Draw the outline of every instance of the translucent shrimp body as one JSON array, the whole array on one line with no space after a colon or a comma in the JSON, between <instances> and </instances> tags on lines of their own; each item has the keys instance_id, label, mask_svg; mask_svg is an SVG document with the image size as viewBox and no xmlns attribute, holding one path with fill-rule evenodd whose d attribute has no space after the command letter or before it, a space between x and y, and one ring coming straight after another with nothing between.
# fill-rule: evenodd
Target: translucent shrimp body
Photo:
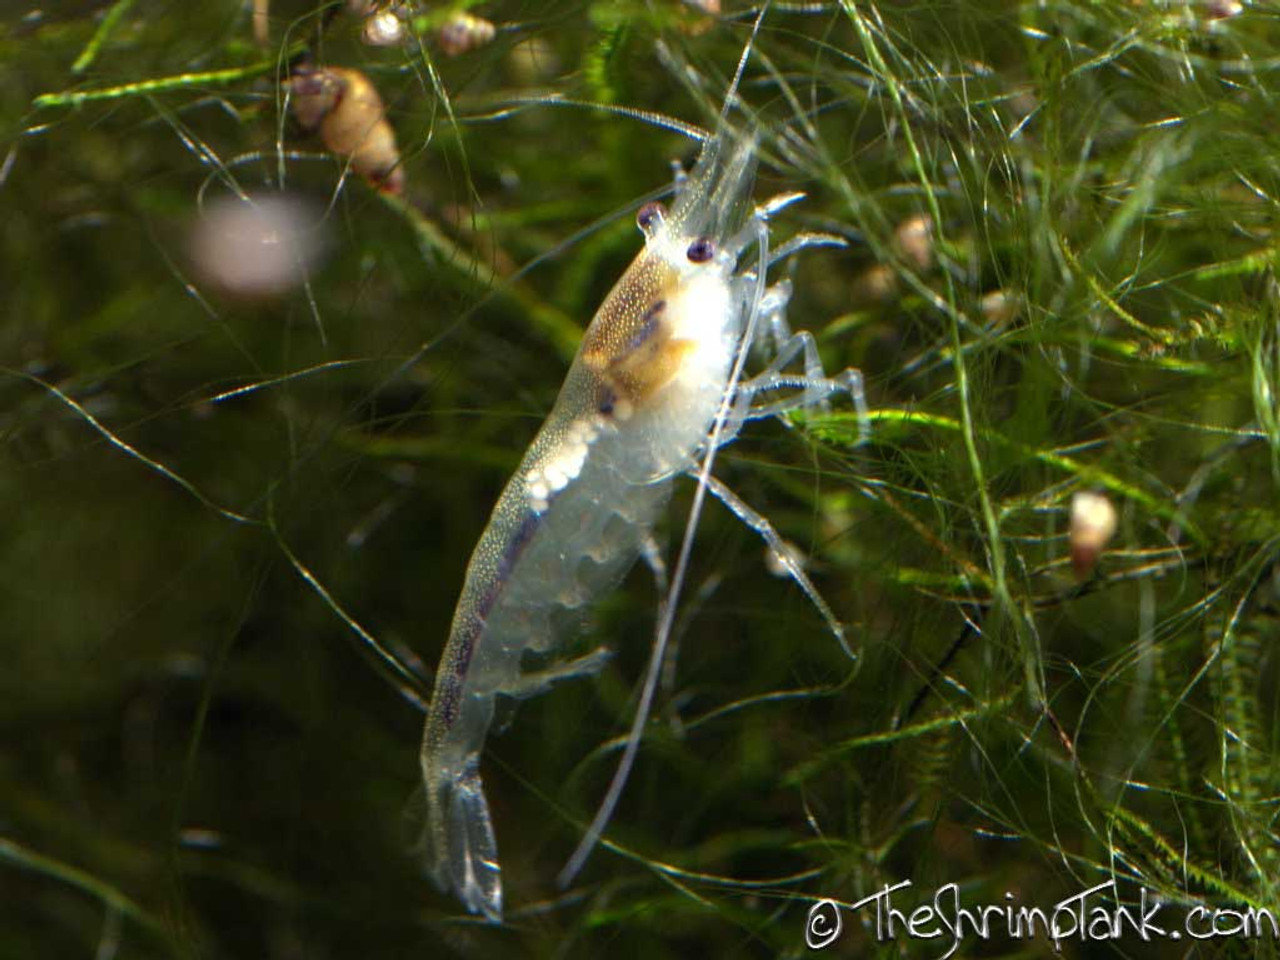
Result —
<instances>
[{"instance_id":1,"label":"translucent shrimp body","mask_svg":"<svg viewBox=\"0 0 1280 960\"><path fill-rule=\"evenodd\" d=\"M499 696L518 699L542 692L554 681L599 669L604 651L564 663L552 660L596 599L616 585L644 548L675 475L694 468L724 402L750 310L759 308L756 278L735 275L738 257L756 235L743 227L754 170L754 142L748 138L730 141L722 134L706 142L699 162L681 188L670 215L651 205L639 214L646 245L603 302L591 323L553 409L499 501L473 555L436 680L420 754L427 795L431 869L440 888L454 892L468 909L497 922L502 915L502 886L494 833L480 775L480 756Z\"/></svg>"}]
</instances>

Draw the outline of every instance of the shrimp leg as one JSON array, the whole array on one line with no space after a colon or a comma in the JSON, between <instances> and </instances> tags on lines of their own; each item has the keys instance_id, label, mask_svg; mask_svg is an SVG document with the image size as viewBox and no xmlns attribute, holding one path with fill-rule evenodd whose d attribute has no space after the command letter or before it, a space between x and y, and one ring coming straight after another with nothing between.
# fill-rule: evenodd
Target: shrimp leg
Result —
<instances>
[{"instance_id":1,"label":"shrimp leg","mask_svg":"<svg viewBox=\"0 0 1280 960\"><path fill-rule=\"evenodd\" d=\"M598 674L612 656L612 651L602 645L589 653L534 672L525 673L506 684L495 688L495 693L521 700L539 696L561 681Z\"/></svg>"},{"instance_id":2,"label":"shrimp leg","mask_svg":"<svg viewBox=\"0 0 1280 960\"><path fill-rule=\"evenodd\" d=\"M835 376L828 377L822 367L812 333L800 331L791 335L768 368L757 376L738 385L737 400L748 402L760 394L779 389L795 389L802 392L779 400L749 406L739 412L747 419L758 419L795 410L825 405L831 394L846 391L850 393L859 416L861 441L867 439L868 414L862 375L856 369L848 368ZM805 355L805 374L784 373L782 369L802 351Z\"/></svg>"},{"instance_id":3,"label":"shrimp leg","mask_svg":"<svg viewBox=\"0 0 1280 960\"><path fill-rule=\"evenodd\" d=\"M757 376L738 385L738 392L752 395L772 389L791 387L805 389L796 404L778 409L755 408L748 419L767 416L793 409L824 404L830 394L846 389L850 392L864 427L866 420L865 394L861 373L851 367L834 377L826 376L813 334L804 330L793 333L787 324L785 308L791 297L791 283L784 279L768 289L762 303L761 317L763 325L758 336L762 336L765 326L771 332L776 346L776 352L769 366ZM783 374L785 369L801 352L804 358L804 377Z\"/></svg>"},{"instance_id":4,"label":"shrimp leg","mask_svg":"<svg viewBox=\"0 0 1280 960\"><path fill-rule=\"evenodd\" d=\"M790 297L790 284L783 280L767 290L762 301L760 338L764 336L763 329L768 328L780 346L768 367L756 376L737 385L732 409L720 441L722 445L735 439L745 421L780 415L795 410L824 406L832 394L847 391L853 400L859 421L859 441L864 442L869 436L869 420L862 374L850 367L833 377L826 376L813 335L807 331L791 332L785 320L785 307ZM791 396L752 405L752 401L759 395L782 389L791 389L799 391ZM804 359L804 374L786 374L785 369L801 353Z\"/></svg>"},{"instance_id":5,"label":"shrimp leg","mask_svg":"<svg viewBox=\"0 0 1280 960\"><path fill-rule=\"evenodd\" d=\"M749 505L720 480L713 476L708 476L707 481L709 491L723 503L744 523L758 533L786 571L803 591L826 621L844 651L852 659L856 658L847 643L843 627L817 589L768 519Z\"/></svg>"}]
</instances>

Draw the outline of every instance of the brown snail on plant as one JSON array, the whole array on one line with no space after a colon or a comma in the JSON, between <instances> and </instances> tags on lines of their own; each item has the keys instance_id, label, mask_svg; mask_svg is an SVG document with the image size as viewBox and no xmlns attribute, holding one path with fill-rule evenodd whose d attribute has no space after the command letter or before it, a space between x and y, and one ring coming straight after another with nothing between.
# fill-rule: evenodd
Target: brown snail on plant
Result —
<instances>
[{"instance_id":1,"label":"brown snail on plant","mask_svg":"<svg viewBox=\"0 0 1280 960\"><path fill-rule=\"evenodd\" d=\"M411 10L406 4L393 2L386 0L349 0L347 10L361 22L361 39L365 44L373 46L396 46L404 44L409 39L405 24L411 18Z\"/></svg>"},{"instance_id":2,"label":"brown snail on plant","mask_svg":"<svg viewBox=\"0 0 1280 960\"><path fill-rule=\"evenodd\" d=\"M295 69L288 81L291 108L300 126L317 133L328 151L347 159L351 169L382 191L393 194L402 193L405 178L393 128L386 118L384 104L372 82L364 73L350 68L302 66Z\"/></svg>"},{"instance_id":3,"label":"brown snail on plant","mask_svg":"<svg viewBox=\"0 0 1280 960\"><path fill-rule=\"evenodd\" d=\"M466 12L460 12L440 27L437 34L437 42L440 48L447 56L454 57L489 43L496 37L496 27L492 22Z\"/></svg>"},{"instance_id":4,"label":"brown snail on plant","mask_svg":"<svg viewBox=\"0 0 1280 960\"><path fill-rule=\"evenodd\" d=\"M1118 518L1116 508L1105 494L1089 491L1080 491L1073 495L1070 508L1069 543L1071 565L1077 580L1083 582L1092 574L1100 558L1116 531Z\"/></svg>"}]
</instances>

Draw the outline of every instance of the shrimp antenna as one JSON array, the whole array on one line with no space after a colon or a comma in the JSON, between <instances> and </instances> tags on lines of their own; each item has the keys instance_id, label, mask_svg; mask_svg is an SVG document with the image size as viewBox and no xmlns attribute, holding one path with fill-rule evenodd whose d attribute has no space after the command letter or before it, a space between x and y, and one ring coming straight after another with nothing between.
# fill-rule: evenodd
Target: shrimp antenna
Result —
<instances>
[{"instance_id":1,"label":"shrimp antenna","mask_svg":"<svg viewBox=\"0 0 1280 960\"><path fill-rule=\"evenodd\" d=\"M580 871L601 837L616 807L635 761L644 728L648 721L675 619L678 603L692 553L693 540L705 500L714 459L733 406L736 385L740 382L752 341L766 286L766 268L769 261L769 238L766 212L757 208L753 218L759 259L745 327L698 475L698 481L676 564L655 633L655 639L639 703L628 734L623 754L605 796L585 834L556 880L560 888L565 889ZM768 5L766 1L755 20L751 34L741 56L720 117L720 127L724 127L730 102L734 99ZM711 140L706 146L714 147L719 140Z\"/></svg>"},{"instance_id":2,"label":"shrimp antenna","mask_svg":"<svg viewBox=\"0 0 1280 960\"><path fill-rule=\"evenodd\" d=\"M704 144L712 140L712 133L694 124L684 122L654 111L620 105L577 100L556 95L535 97L515 97L504 102L509 105L521 107L534 106L566 106L603 112L639 120L660 128L672 131ZM490 114L470 118L471 122L501 119L513 112L507 109L501 109Z\"/></svg>"},{"instance_id":3,"label":"shrimp antenna","mask_svg":"<svg viewBox=\"0 0 1280 960\"><path fill-rule=\"evenodd\" d=\"M753 24L752 32L742 52L729 88L722 106L719 120L721 127L725 124L732 104L736 99L745 68L769 4L765 2L762 6Z\"/></svg>"}]
</instances>

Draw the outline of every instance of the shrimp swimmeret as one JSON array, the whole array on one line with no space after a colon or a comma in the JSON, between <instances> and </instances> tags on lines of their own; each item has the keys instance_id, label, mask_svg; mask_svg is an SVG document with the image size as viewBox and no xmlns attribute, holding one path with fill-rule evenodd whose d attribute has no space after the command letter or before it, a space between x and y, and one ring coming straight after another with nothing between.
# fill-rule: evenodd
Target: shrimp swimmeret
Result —
<instances>
[{"instance_id":1,"label":"shrimp swimmeret","mask_svg":"<svg viewBox=\"0 0 1280 960\"><path fill-rule=\"evenodd\" d=\"M480 775L480 756L499 696L519 700L542 692L558 680L599 670L606 651L547 665L587 608L621 579L643 552L675 476L686 473L700 480L694 511L708 488L759 533L817 605L843 642L838 623L770 524L709 475L714 450L734 437L745 420L811 405L844 388L862 402L857 372L825 378L810 334L790 335L782 312L790 292L785 282L766 289L765 274L770 263L767 217L800 196L788 194L747 213L755 163L755 138L731 135L722 117L720 132L705 140L700 159L687 178L681 177L670 213L651 203L637 214L646 245L607 296L589 326L552 411L502 495L470 561L446 648L437 673L420 756L428 807L428 840L433 875L440 888L454 892L468 909L497 923L502 915L502 886L495 837ZM758 328L778 349L767 369L749 380L741 380L742 363ZM655 653L666 642L691 540L692 518L658 627ZM598 835L634 753L640 718L611 793L575 860L580 862ZM774 260L799 247L832 239L801 236L776 253ZM641 711L649 709L655 673L652 668ZM803 354L804 375L783 372ZM748 269L738 270L738 258L754 246Z\"/></svg>"}]
</instances>

